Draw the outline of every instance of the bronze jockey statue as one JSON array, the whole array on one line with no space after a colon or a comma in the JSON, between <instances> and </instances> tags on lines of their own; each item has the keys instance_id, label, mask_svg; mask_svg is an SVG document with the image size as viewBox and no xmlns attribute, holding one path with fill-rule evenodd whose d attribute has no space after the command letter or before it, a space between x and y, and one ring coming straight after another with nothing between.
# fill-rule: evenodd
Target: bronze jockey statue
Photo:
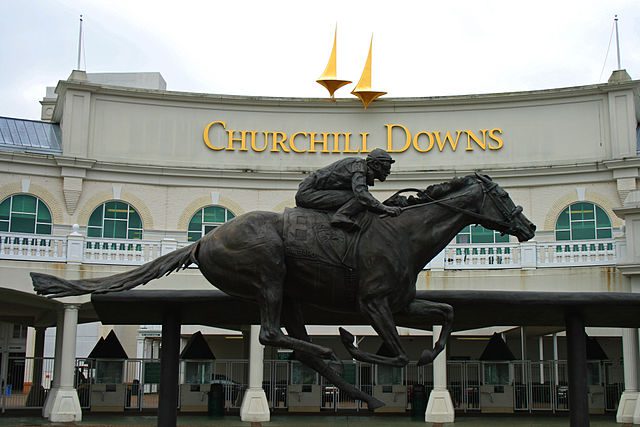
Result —
<instances>
[{"instance_id":1,"label":"bronze jockey statue","mask_svg":"<svg viewBox=\"0 0 640 427\"><path fill-rule=\"evenodd\" d=\"M385 181L390 172L391 164L395 162L385 150L376 148L364 158L349 157L335 162L318 170L302 181L296 195L296 203L299 207L330 211L336 211L331 220L331 224L335 227L350 229L358 229L359 225L355 221L357 214L365 210L396 216L400 214L402 208L395 206L388 206L384 205L370 194L368 187L374 185L374 180Z\"/></svg>"}]
</instances>

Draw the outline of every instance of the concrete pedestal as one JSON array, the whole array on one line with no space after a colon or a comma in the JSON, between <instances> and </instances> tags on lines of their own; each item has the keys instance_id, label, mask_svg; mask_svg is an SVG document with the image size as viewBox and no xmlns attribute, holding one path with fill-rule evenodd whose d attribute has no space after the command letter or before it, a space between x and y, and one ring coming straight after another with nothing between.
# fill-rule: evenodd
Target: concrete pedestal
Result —
<instances>
[{"instance_id":1,"label":"concrete pedestal","mask_svg":"<svg viewBox=\"0 0 640 427\"><path fill-rule=\"evenodd\" d=\"M435 390L434 388L429 397L425 418L425 422L438 423L453 423L455 417L454 406L450 394L447 389L441 390Z\"/></svg>"},{"instance_id":2,"label":"concrete pedestal","mask_svg":"<svg viewBox=\"0 0 640 427\"><path fill-rule=\"evenodd\" d=\"M637 405L637 402L640 396L637 391L624 391L620 399L616 416L616 423L630 424L633 422L635 410Z\"/></svg>"},{"instance_id":3,"label":"concrete pedestal","mask_svg":"<svg viewBox=\"0 0 640 427\"><path fill-rule=\"evenodd\" d=\"M77 392L73 387L60 387L53 392L54 394L51 398L51 410L49 418L50 422L78 422L82 420L82 413Z\"/></svg>"},{"instance_id":4,"label":"concrete pedestal","mask_svg":"<svg viewBox=\"0 0 640 427\"><path fill-rule=\"evenodd\" d=\"M249 380L249 388L246 390L240 410L241 420L245 422L257 423L270 421L270 414L268 402L265 394L262 388L263 374L264 347L259 341L259 335L260 327L252 324L250 334Z\"/></svg>"}]
</instances>

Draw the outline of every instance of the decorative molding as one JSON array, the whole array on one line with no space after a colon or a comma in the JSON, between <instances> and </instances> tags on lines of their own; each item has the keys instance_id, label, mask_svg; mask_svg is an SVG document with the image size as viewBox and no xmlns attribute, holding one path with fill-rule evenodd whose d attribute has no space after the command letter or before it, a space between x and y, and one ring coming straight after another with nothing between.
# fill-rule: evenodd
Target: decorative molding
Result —
<instances>
[{"instance_id":1,"label":"decorative molding","mask_svg":"<svg viewBox=\"0 0 640 427\"><path fill-rule=\"evenodd\" d=\"M21 191L24 193L29 193L29 191L31 180L30 178L23 178L21 181Z\"/></svg>"},{"instance_id":2,"label":"decorative molding","mask_svg":"<svg viewBox=\"0 0 640 427\"><path fill-rule=\"evenodd\" d=\"M121 200L121 196L123 185L121 184L112 184L113 198L115 200Z\"/></svg>"},{"instance_id":3,"label":"decorative molding","mask_svg":"<svg viewBox=\"0 0 640 427\"><path fill-rule=\"evenodd\" d=\"M83 179L81 178L65 176L63 179L63 193L67 212L69 215L73 215L77 207L78 202L82 192L83 183Z\"/></svg>"},{"instance_id":4,"label":"decorative molding","mask_svg":"<svg viewBox=\"0 0 640 427\"><path fill-rule=\"evenodd\" d=\"M97 207L106 202L114 200L112 192L104 191L95 195L85 202L82 208L78 214L77 222L82 226L86 226L91 214ZM149 208L143 201L134 195L126 192L122 196L122 198L117 200L129 203L137 211L141 218L143 227L143 230L152 230L154 227L153 217Z\"/></svg>"}]
</instances>

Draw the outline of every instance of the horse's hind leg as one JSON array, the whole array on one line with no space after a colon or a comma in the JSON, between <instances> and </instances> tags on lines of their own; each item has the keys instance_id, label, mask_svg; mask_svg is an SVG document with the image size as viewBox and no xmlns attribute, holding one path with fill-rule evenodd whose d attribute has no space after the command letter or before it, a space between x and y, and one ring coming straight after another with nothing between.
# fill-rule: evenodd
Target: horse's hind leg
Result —
<instances>
[{"instance_id":1,"label":"horse's hind leg","mask_svg":"<svg viewBox=\"0 0 640 427\"><path fill-rule=\"evenodd\" d=\"M408 362L408 358L402 346L397 332L392 313L386 299L375 299L360 302L362 309L368 317L373 327L394 356L390 357L378 355L362 351L353 345L353 336L343 328L340 328L340 334L345 347L355 359L370 363L378 363L391 366L404 367Z\"/></svg>"},{"instance_id":2,"label":"horse's hind leg","mask_svg":"<svg viewBox=\"0 0 640 427\"><path fill-rule=\"evenodd\" d=\"M453 322L453 308L448 304L415 299L410 304L406 311L409 316L422 317L430 317L435 313L443 318L443 327L439 337L434 346L433 350L424 350L418 362L418 367L427 364L434 360L437 355L445 348L446 342L452 330Z\"/></svg>"},{"instance_id":3,"label":"horse's hind leg","mask_svg":"<svg viewBox=\"0 0 640 427\"><path fill-rule=\"evenodd\" d=\"M334 370L321 359L314 355L306 352L296 351L295 358L304 364L313 369L351 397L357 400L361 400L367 403L369 409L373 410L385 405L381 401L355 387L342 378L339 373ZM296 303L291 302L285 305L285 312L283 312L283 323L289 335L298 339L309 342L310 338L305 327L300 306Z\"/></svg>"},{"instance_id":4,"label":"horse's hind leg","mask_svg":"<svg viewBox=\"0 0 640 427\"><path fill-rule=\"evenodd\" d=\"M331 348L320 346L307 341L285 335L280 328L281 311L283 300L283 283L275 280L264 280L261 284L261 290L257 301L260 307L261 326L259 338L260 342L264 345L291 349L312 354L323 359L339 360Z\"/></svg>"}]
</instances>

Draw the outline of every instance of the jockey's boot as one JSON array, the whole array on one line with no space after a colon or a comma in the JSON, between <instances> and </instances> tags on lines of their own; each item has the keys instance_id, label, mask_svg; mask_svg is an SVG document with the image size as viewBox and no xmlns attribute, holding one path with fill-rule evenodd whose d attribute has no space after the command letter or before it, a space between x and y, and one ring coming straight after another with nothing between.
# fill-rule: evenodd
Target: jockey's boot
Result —
<instances>
[{"instance_id":1,"label":"jockey's boot","mask_svg":"<svg viewBox=\"0 0 640 427\"><path fill-rule=\"evenodd\" d=\"M360 229L359 225L351 218L339 212L336 212L331 219L330 223L333 227L340 228L344 229L348 231L356 231Z\"/></svg>"}]
</instances>

